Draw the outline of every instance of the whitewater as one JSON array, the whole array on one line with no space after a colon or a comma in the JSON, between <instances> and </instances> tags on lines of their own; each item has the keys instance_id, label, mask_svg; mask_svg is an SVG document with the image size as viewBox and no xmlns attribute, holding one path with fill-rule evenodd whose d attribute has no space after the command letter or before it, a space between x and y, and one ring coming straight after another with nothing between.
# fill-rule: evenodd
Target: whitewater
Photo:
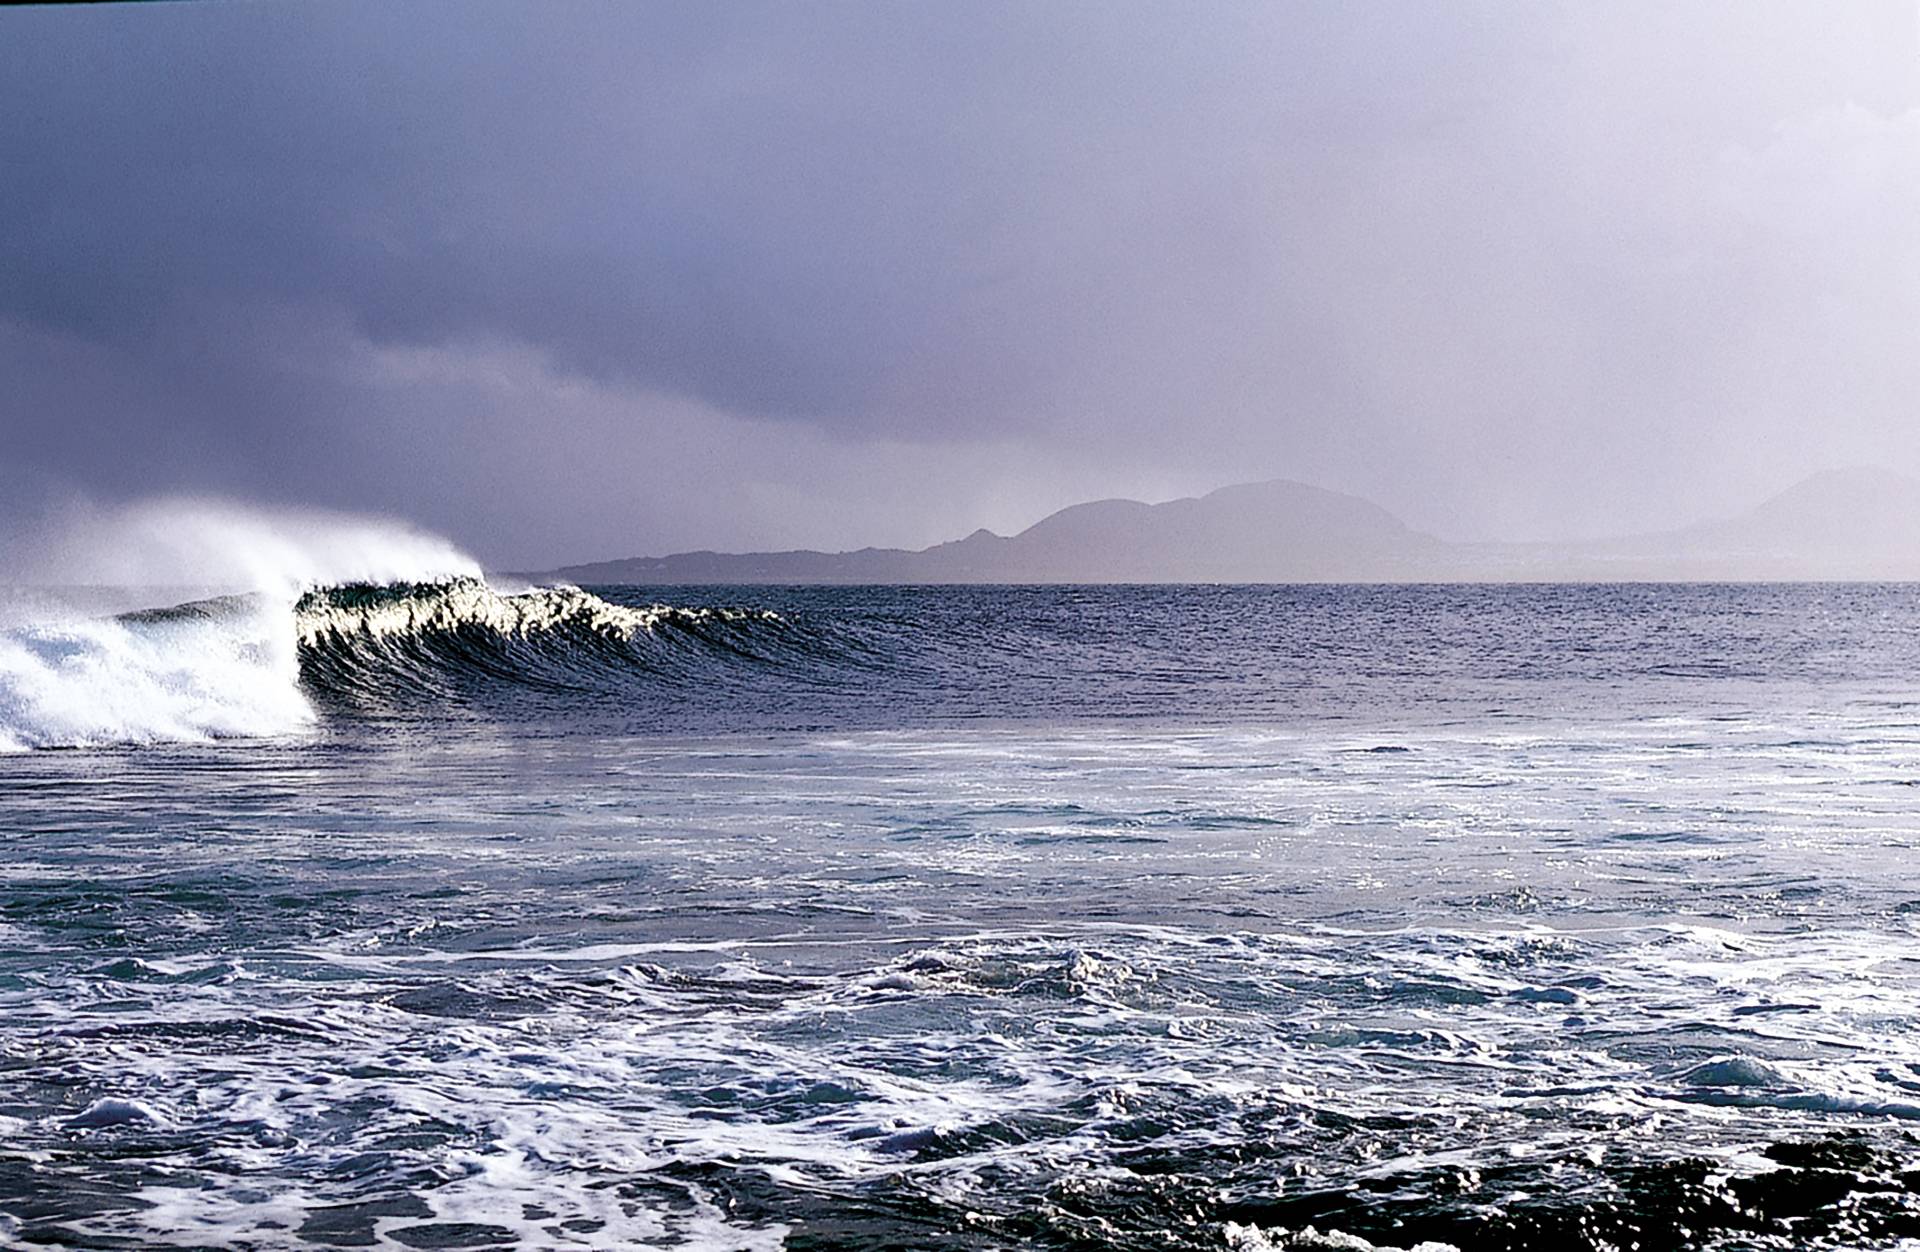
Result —
<instances>
[{"instance_id":1,"label":"whitewater","mask_svg":"<svg viewBox=\"0 0 1920 1252\"><path fill-rule=\"evenodd\" d=\"M490 584L458 554L420 538L336 544L329 561L287 547L198 593L12 621L0 636L0 1244L97 1248L1894 1248L1920 1237L1920 899L1912 877L1920 767L1920 590L1908 586L784 588L521 587Z\"/></svg>"}]
</instances>

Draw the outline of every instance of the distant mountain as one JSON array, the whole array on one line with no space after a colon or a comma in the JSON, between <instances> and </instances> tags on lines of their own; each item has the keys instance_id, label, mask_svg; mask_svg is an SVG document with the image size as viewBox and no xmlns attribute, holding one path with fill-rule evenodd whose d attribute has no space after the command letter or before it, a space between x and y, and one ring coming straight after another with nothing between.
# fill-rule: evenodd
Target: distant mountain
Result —
<instances>
[{"instance_id":1,"label":"distant mountain","mask_svg":"<svg viewBox=\"0 0 1920 1252\"><path fill-rule=\"evenodd\" d=\"M731 554L704 551L570 566L537 577L587 584L654 583L882 583L1600 581L1920 579L1920 482L1880 470L1844 470L1818 474L1735 518L1676 531L1582 544L1449 544L1412 529L1389 512L1362 498L1290 481L1244 484L1158 505L1115 499L1070 506L1009 537L985 531L919 551L874 548L838 553L807 551Z\"/></svg>"},{"instance_id":2,"label":"distant mountain","mask_svg":"<svg viewBox=\"0 0 1920 1252\"><path fill-rule=\"evenodd\" d=\"M1920 580L1920 482L1889 471L1858 468L1819 472L1736 517L1677 530L1552 549L1536 549L1520 564L1522 577L1538 577L1530 567L1536 565L1548 576L1573 580L1728 581Z\"/></svg>"},{"instance_id":3,"label":"distant mountain","mask_svg":"<svg viewBox=\"0 0 1920 1252\"><path fill-rule=\"evenodd\" d=\"M986 531L920 551L872 548L833 554L810 551L745 554L702 552L601 562L553 571L549 577L583 583L1194 582L1408 581L1428 577L1444 559L1445 544L1411 529L1382 508L1360 498L1294 482L1276 481L1223 488L1204 496L1151 505L1129 500L1105 500L1067 507L1009 538Z\"/></svg>"},{"instance_id":4,"label":"distant mountain","mask_svg":"<svg viewBox=\"0 0 1920 1252\"><path fill-rule=\"evenodd\" d=\"M1901 570L1920 573L1920 482L1885 470L1853 469L1818 473L1732 521L1681 532L1681 540L1690 552L1766 560L1780 560L1824 567L1836 563L1867 571Z\"/></svg>"}]
</instances>

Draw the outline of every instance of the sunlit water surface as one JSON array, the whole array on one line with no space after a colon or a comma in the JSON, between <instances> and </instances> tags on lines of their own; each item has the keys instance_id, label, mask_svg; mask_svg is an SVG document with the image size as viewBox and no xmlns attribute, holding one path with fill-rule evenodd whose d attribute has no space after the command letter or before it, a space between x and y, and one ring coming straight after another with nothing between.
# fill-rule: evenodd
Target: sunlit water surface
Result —
<instances>
[{"instance_id":1,"label":"sunlit water surface","mask_svg":"<svg viewBox=\"0 0 1920 1252\"><path fill-rule=\"evenodd\" d=\"M772 610L724 633L657 634L634 656L304 656L311 726L276 737L0 753L0 1241L80 1247L1251 1248L1330 1245L1307 1227L1391 1246L1725 1248L1894 1246L1920 1234L1920 665L1920 591L1862 588L601 590L608 602Z\"/></svg>"}]
</instances>

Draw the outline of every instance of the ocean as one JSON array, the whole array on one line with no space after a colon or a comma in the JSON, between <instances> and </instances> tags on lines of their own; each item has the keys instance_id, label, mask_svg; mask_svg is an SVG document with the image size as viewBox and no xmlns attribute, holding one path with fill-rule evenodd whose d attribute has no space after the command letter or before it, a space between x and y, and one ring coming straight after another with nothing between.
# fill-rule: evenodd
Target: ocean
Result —
<instances>
[{"instance_id":1,"label":"ocean","mask_svg":"<svg viewBox=\"0 0 1920 1252\"><path fill-rule=\"evenodd\" d=\"M1920 1247L1920 587L1893 585L1739 586L656 588L502 591L471 580L242 597L8 627L0 644L0 1245L78 1248L1325 1249L1727 1249Z\"/></svg>"}]
</instances>

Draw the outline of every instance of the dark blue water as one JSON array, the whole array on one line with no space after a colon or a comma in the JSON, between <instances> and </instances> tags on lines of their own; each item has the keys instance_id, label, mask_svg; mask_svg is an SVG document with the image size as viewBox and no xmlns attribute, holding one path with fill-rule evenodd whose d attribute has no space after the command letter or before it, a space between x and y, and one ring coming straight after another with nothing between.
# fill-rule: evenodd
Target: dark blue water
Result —
<instances>
[{"instance_id":1,"label":"dark blue water","mask_svg":"<svg viewBox=\"0 0 1920 1252\"><path fill-rule=\"evenodd\" d=\"M1449 1243L1462 1248L1895 1247L1920 1235L1920 820L1920 592L1910 587L598 589L598 597L500 597L475 588L327 592L292 607L244 600L137 618L18 627L1 639L0 884L0 1241L79 1247L1269 1248Z\"/></svg>"}]
</instances>

